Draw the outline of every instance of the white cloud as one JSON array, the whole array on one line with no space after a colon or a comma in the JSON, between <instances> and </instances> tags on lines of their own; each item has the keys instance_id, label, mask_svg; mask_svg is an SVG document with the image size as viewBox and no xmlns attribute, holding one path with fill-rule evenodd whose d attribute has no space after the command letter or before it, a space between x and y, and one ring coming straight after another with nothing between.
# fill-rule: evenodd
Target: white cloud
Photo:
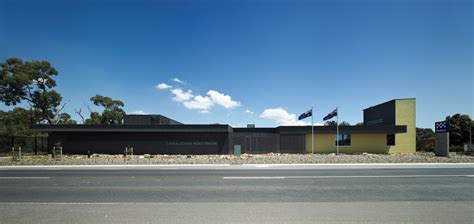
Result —
<instances>
[{"instance_id":1,"label":"white cloud","mask_svg":"<svg viewBox=\"0 0 474 224\"><path fill-rule=\"evenodd\" d=\"M141 110L137 110L139 111L134 111L126 114L135 115L145 115L150 114L150 113L145 112Z\"/></svg>"},{"instance_id":2,"label":"white cloud","mask_svg":"<svg viewBox=\"0 0 474 224\"><path fill-rule=\"evenodd\" d=\"M235 107L240 106L240 102L234 101L232 99L229 95L226 95L213 90L209 90L206 96L199 95L195 96L193 95L191 90L184 91L178 88L174 88L176 89L171 89L171 93L173 94L173 100L180 102L182 102L184 106L188 109L197 110L201 110L201 113L209 113L209 110L215 105L219 105L225 108L230 109Z\"/></svg>"},{"instance_id":3,"label":"white cloud","mask_svg":"<svg viewBox=\"0 0 474 224\"><path fill-rule=\"evenodd\" d=\"M191 100L183 102L183 104L186 108L190 109L209 110L214 104L214 103L210 97L198 95L199 96L196 96Z\"/></svg>"},{"instance_id":4,"label":"white cloud","mask_svg":"<svg viewBox=\"0 0 474 224\"><path fill-rule=\"evenodd\" d=\"M173 78L172 81L185 85L186 83L178 78Z\"/></svg>"},{"instance_id":5,"label":"white cloud","mask_svg":"<svg viewBox=\"0 0 474 224\"><path fill-rule=\"evenodd\" d=\"M160 89L170 89L171 94L174 101L181 102L185 108L193 110L200 110L200 113L210 113L210 109L216 105L222 106L227 109L231 109L236 107L241 106L241 102L232 100L232 97L219 92L214 90L209 90L206 95L194 95L191 90L184 90L180 88L173 88L172 86L165 83L161 83L154 87ZM179 83L185 83L177 78L173 78L172 80Z\"/></svg>"},{"instance_id":6,"label":"white cloud","mask_svg":"<svg viewBox=\"0 0 474 224\"><path fill-rule=\"evenodd\" d=\"M236 101L233 101L229 95L226 95L213 90L209 90L207 93L207 95L209 95L213 102L224 107L228 109L240 106L241 105L240 102Z\"/></svg>"},{"instance_id":7,"label":"white cloud","mask_svg":"<svg viewBox=\"0 0 474 224\"><path fill-rule=\"evenodd\" d=\"M254 114L254 112L247 109L246 111L245 109L245 113Z\"/></svg>"},{"instance_id":8,"label":"white cloud","mask_svg":"<svg viewBox=\"0 0 474 224\"><path fill-rule=\"evenodd\" d=\"M187 101L193 98L193 95L191 90L186 91L186 92L181 89L177 88L171 90L171 93L174 95L172 99L179 102Z\"/></svg>"},{"instance_id":9,"label":"white cloud","mask_svg":"<svg viewBox=\"0 0 474 224\"><path fill-rule=\"evenodd\" d=\"M266 108L260 116L260 118L274 121L277 124L283 126L289 126L298 125L296 126L305 125L309 125L305 122L297 119L296 115L288 113L287 111L280 107L276 108L273 108L267 109Z\"/></svg>"},{"instance_id":10,"label":"white cloud","mask_svg":"<svg viewBox=\"0 0 474 224\"><path fill-rule=\"evenodd\" d=\"M236 101L234 101L231 99L233 98L228 95L223 94L218 92L214 90L209 90L207 93L207 95L211 97L212 101L213 102L218 105L220 105L228 109L240 106L240 102Z\"/></svg>"},{"instance_id":11,"label":"white cloud","mask_svg":"<svg viewBox=\"0 0 474 224\"><path fill-rule=\"evenodd\" d=\"M173 87L169 85L168 85L165 83L160 83L154 87L161 90L165 89L169 89Z\"/></svg>"},{"instance_id":12,"label":"white cloud","mask_svg":"<svg viewBox=\"0 0 474 224\"><path fill-rule=\"evenodd\" d=\"M203 110L198 113L207 114L211 112L208 110Z\"/></svg>"}]
</instances>

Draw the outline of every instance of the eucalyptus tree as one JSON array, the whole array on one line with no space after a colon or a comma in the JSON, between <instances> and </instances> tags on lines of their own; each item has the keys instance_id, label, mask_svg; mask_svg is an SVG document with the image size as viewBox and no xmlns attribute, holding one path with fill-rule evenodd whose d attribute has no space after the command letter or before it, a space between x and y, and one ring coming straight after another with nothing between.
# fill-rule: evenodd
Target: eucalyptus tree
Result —
<instances>
[{"instance_id":1,"label":"eucalyptus tree","mask_svg":"<svg viewBox=\"0 0 474 224\"><path fill-rule=\"evenodd\" d=\"M123 111L124 103L119 100L115 100L109 97L103 96L98 94L90 98L90 99L94 105L105 108L101 113L95 112L91 112L90 118L85 121L86 124L122 124L123 118L126 114L124 110Z\"/></svg>"},{"instance_id":2,"label":"eucalyptus tree","mask_svg":"<svg viewBox=\"0 0 474 224\"><path fill-rule=\"evenodd\" d=\"M50 124L56 124L60 119L65 104L61 104L62 98L60 94L54 90L56 83L54 77L58 75L58 71L47 61L39 61L35 60L27 61L17 58L10 58L0 64L0 99L6 106L14 106L22 103L26 103L37 117L38 122L46 122Z\"/></svg>"}]
</instances>

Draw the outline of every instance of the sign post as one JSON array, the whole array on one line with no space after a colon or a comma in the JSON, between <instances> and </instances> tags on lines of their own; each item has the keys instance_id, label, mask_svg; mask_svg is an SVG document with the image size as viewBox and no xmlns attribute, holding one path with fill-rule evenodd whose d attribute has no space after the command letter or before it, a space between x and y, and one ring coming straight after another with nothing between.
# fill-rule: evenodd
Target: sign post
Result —
<instances>
[{"instance_id":1,"label":"sign post","mask_svg":"<svg viewBox=\"0 0 474 224\"><path fill-rule=\"evenodd\" d=\"M240 158L241 152L241 145L234 145L234 155L236 158Z\"/></svg>"},{"instance_id":2,"label":"sign post","mask_svg":"<svg viewBox=\"0 0 474 224\"><path fill-rule=\"evenodd\" d=\"M435 155L438 156L449 156L449 123L446 119L445 121L435 122Z\"/></svg>"}]
</instances>

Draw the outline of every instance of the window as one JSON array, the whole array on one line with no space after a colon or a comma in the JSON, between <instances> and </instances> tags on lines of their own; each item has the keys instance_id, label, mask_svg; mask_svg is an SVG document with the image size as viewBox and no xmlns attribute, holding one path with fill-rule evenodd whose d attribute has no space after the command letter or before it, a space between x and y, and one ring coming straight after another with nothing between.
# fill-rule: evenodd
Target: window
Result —
<instances>
[{"instance_id":1,"label":"window","mask_svg":"<svg viewBox=\"0 0 474 224\"><path fill-rule=\"evenodd\" d=\"M387 146L394 146L395 144L395 135L393 134L387 134L386 138Z\"/></svg>"},{"instance_id":2,"label":"window","mask_svg":"<svg viewBox=\"0 0 474 224\"><path fill-rule=\"evenodd\" d=\"M349 134L339 134L338 136L337 134L337 139L339 146L350 146L351 144L351 135ZM337 144L337 142L334 143Z\"/></svg>"}]
</instances>

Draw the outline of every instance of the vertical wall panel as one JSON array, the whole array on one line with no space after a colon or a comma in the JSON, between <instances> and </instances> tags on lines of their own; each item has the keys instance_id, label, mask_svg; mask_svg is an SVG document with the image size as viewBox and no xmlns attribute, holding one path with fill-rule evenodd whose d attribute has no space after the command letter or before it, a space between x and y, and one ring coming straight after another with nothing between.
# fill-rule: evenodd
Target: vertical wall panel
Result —
<instances>
[{"instance_id":1,"label":"vertical wall panel","mask_svg":"<svg viewBox=\"0 0 474 224\"><path fill-rule=\"evenodd\" d=\"M122 154L126 146L134 146L134 154L228 154L229 150L228 133L206 133L202 132L198 133L191 133L177 132L169 133L159 132L155 133L147 132L130 132L132 133L120 132L109 133L107 132L65 132L61 133L52 133L50 136L50 147L59 141L62 144L64 153L77 154L86 154L89 149L93 153Z\"/></svg>"},{"instance_id":2,"label":"vertical wall panel","mask_svg":"<svg viewBox=\"0 0 474 224\"><path fill-rule=\"evenodd\" d=\"M280 137L280 152L285 153L305 153L305 135L303 134L281 134Z\"/></svg>"}]
</instances>

